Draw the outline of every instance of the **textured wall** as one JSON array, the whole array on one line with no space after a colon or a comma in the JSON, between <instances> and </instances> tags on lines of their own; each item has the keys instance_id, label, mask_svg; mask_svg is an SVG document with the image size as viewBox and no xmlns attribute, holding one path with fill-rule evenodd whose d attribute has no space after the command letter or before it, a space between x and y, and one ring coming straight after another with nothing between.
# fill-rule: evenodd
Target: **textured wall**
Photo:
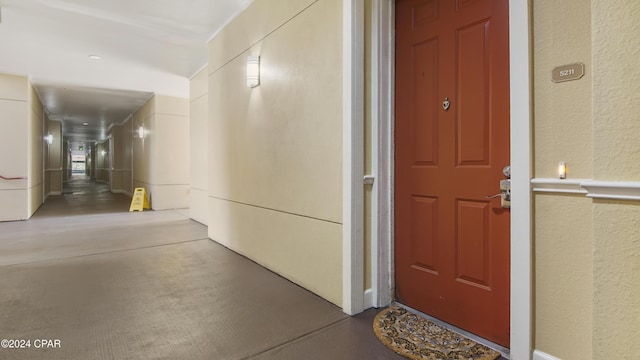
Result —
<instances>
[{"instance_id":1,"label":"textured wall","mask_svg":"<svg viewBox=\"0 0 640 360\"><path fill-rule=\"evenodd\" d=\"M535 211L536 215L535 232L536 237L535 252L535 348L565 360L574 359L591 359L591 345L592 327L591 323L592 301L592 201L582 196L560 196L548 194L540 194L535 196Z\"/></svg>"},{"instance_id":2,"label":"textured wall","mask_svg":"<svg viewBox=\"0 0 640 360\"><path fill-rule=\"evenodd\" d=\"M111 154L109 140L105 140L105 141L96 145L96 180L102 182L106 183L110 183ZM67 159L69 156L67 154Z\"/></svg>"},{"instance_id":3,"label":"textured wall","mask_svg":"<svg viewBox=\"0 0 640 360\"><path fill-rule=\"evenodd\" d=\"M46 195L60 195L62 192L62 169L63 165L62 158L62 122L48 120L46 124L47 126L46 134L49 134L53 136L53 143L49 145L45 143L45 178Z\"/></svg>"},{"instance_id":4,"label":"textured wall","mask_svg":"<svg viewBox=\"0 0 640 360\"><path fill-rule=\"evenodd\" d=\"M30 85L26 77L0 74L0 130L0 155L0 175L7 177L27 177L29 172L29 164L28 139L30 119L30 110L28 104L28 93ZM29 184L27 180L8 181L0 180L0 221L25 219L29 218L28 209L29 205L28 194Z\"/></svg>"},{"instance_id":5,"label":"textured wall","mask_svg":"<svg viewBox=\"0 0 640 360\"><path fill-rule=\"evenodd\" d=\"M640 237L638 231L640 224L640 203L597 201L594 206L594 248L593 252L594 264L593 272L594 276L593 313L594 326L593 337L593 359L637 359L640 353L640 342L638 338L640 331Z\"/></svg>"},{"instance_id":6,"label":"textured wall","mask_svg":"<svg viewBox=\"0 0 640 360\"><path fill-rule=\"evenodd\" d=\"M591 39L591 0L550 1L533 1L534 108L534 177L557 177L557 163L564 160L568 165L568 178L592 178L592 157L593 142L591 98L592 84ZM591 200L585 198L550 194L534 196L535 230L535 303L535 348L549 354L566 360L591 359L592 307L592 227ZM558 83L551 82L551 73L554 67L579 62L585 64L585 76L580 80Z\"/></svg>"},{"instance_id":7,"label":"textured wall","mask_svg":"<svg viewBox=\"0 0 640 360\"><path fill-rule=\"evenodd\" d=\"M564 2L534 1L535 124L535 177L555 177L554 171L558 161L568 162L568 178L590 178L600 181L625 181L640 182L640 141L640 94L638 90L640 71L637 66L640 47L639 31L640 5L637 1L574 0ZM535 347L540 350L563 359L633 359L640 355L640 343L636 340L640 331L640 269L639 202L595 200L573 196L538 194L536 198L535 221L536 272ZM583 79L561 84L553 84L548 81L549 71L555 66L579 61L586 63L586 75Z\"/></svg>"},{"instance_id":8,"label":"textured wall","mask_svg":"<svg viewBox=\"0 0 640 360\"><path fill-rule=\"evenodd\" d=\"M191 218L206 225L208 221L208 156L209 152L208 135L208 72L206 67L191 79L190 88L190 188L189 192L190 196L189 205Z\"/></svg>"},{"instance_id":9,"label":"textured wall","mask_svg":"<svg viewBox=\"0 0 640 360\"><path fill-rule=\"evenodd\" d=\"M28 104L30 109L29 126L27 137L28 165L28 175L29 197L28 214L29 218L44 203L44 173L43 169L44 163L44 109L39 97L33 84L29 81Z\"/></svg>"},{"instance_id":10,"label":"textured wall","mask_svg":"<svg viewBox=\"0 0 640 360\"><path fill-rule=\"evenodd\" d=\"M593 65L594 79L593 90L594 150L594 179L599 180L626 181L640 182L640 94L638 87L640 76L638 61L640 54L640 2L632 0L620 1L593 0ZM636 359L640 353L640 263L640 202L619 202L595 201L594 206L594 294L593 298L594 308L593 358Z\"/></svg>"},{"instance_id":11,"label":"textured wall","mask_svg":"<svg viewBox=\"0 0 640 360\"><path fill-rule=\"evenodd\" d=\"M623 1L615 1L593 0L593 70L594 74L593 115L595 136L594 137L594 178L599 180L640 181L640 167L637 163L640 159L640 111L640 92L637 87L640 82L640 71L637 66L640 55L640 2L631 0Z\"/></svg>"},{"instance_id":12,"label":"textured wall","mask_svg":"<svg viewBox=\"0 0 640 360\"><path fill-rule=\"evenodd\" d=\"M133 115L133 129L137 130L140 126L144 126L145 132L144 138L135 138L133 144L133 175L134 187L142 187L146 189L151 207L156 210L179 208L187 208L189 204L189 161L189 99L184 99L158 95L154 95L146 104Z\"/></svg>"},{"instance_id":13,"label":"textured wall","mask_svg":"<svg viewBox=\"0 0 640 360\"><path fill-rule=\"evenodd\" d=\"M132 169L133 137L134 135L132 119L128 119L124 123L116 125L111 129L111 135L113 143L112 147L113 151L112 160L113 158L111 185L111 191L115 193L121 193L130 196L133 194L132 181Z\"/></svg>"},{"instance_id":14,"label":"textured wall","mask_svg":"<svg viewBox=\"0 0 640 360\"><path fill-rule=\"evenodd\" d=\"M189 124L189 99L155 95L155 121L154 130L151 136L156 138L155 146L152 150L153 163L155 163L153 176L154 182L151 190L155 199L154 209L189 208L190 165Z\"/></svg>"},{"instance_id":15,"label":"textured wall","mask_svg":"<svg viewBox=\"0 0 640 360\"><path fill-rule=\"evenodd\" d=\"M285 0L257 0L210 42L209 51L209 192L210 198L209 237L243 254L339 305L342 301L342 58L342 2L338 0L301 1ZM246 87L246 56L261 55L261 85L253 89Z\"/></svg>"},{"instance_id":16,"label":"textured wall","mask_svg":"<svg viewBox=\"0 0 640 360\"><path fill-rule=\"evenodd\" d=\"M591 91L592 68L591 57L591 23L590 0L580 0L556 1L545 0L533 2L534 15L534 73L535 119L534 123L535 135L535 177L557 177L557 163L564 160L568 165L568 175L572 178L592 178L592 148ZM553 67L579 62L585 64L585 75L581 80L559 83L552 83L551 74Z\"/></svg>"},{"instance_id":17,"label":"textured wall","mask_svg":"<svg viewBox=\"0 0 640 360\"><path fill-rule=\"evenodd\" d=\"M135 137L133 145L133 173L134 187L141 187L148 188L152 181L151 175L152 171L152 155L151 151L155 138L153 137L152 120L153 109L155 108L155 97L152 97L146 104L133 114L133 128L137 129L142 125L145 130L145 135L143 138Z\"/></svg>"}]
</instances>

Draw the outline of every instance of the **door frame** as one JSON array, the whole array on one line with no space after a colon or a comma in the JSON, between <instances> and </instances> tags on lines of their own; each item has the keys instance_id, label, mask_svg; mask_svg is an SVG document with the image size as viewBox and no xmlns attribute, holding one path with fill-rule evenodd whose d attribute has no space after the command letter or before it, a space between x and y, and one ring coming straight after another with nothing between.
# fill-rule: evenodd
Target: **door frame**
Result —
<instances>
[{"instance_id":1,"label":"door frame","mask_svg":"<svg viewBox=\"0 0 640 360\"><path fill-rule=\"evenodd\" d=\"M372 161L372 176L375 180L372 195L371 253L364 254L362 232L363 193L361 179L363 175L363 101L365 89L362 71L364 60L363 40L364 28L364 0L343 0L344 40L343 46L344 132L343 247L343 310L350 314L358 313L370 306L381 307L390 304L394 296L394 210L393 206L394 170L394 132L395 0L371 0L372 11L371 32L372 45L368 53L371 58L371 93ZM510 323L511 327L510 358L519 360L532 359L532 297L531 176L531 110L530 13L529 0L509 0L510 90L510 134L512 181L511 232ZM372 288L363 293L364 256L370 256Z\"/></svg>"}]
</instances>

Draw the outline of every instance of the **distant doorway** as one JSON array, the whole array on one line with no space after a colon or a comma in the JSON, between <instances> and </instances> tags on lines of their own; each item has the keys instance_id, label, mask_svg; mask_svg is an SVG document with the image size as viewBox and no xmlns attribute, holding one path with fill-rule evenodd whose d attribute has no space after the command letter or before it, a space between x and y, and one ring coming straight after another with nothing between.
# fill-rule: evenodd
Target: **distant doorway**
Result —
<instances>
[{"instance_id":1,"label":"distant doorway","mask_svg":"<svg viewBox=\"0 0 640 360\"><path fill-rule=\"evenodd\" d=\"M86 173L86 157L83 155L72 155L72 175L85 175Z\"/></svg>"}]
</instances>

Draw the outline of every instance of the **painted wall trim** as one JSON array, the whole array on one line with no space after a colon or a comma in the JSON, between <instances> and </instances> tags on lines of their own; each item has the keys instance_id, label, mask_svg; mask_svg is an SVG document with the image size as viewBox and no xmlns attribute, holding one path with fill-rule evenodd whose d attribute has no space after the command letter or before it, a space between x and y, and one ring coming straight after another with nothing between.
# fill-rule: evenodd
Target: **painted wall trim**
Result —
<instances>
[{"instance_id":1,"label":"painted wall trim","mask_svg":"<svg viewBox=\"0 0 640 360\"><path fill-rule=\"evenodd\" d=\"M580 186L587 190L587 197L591 198L602 199L627 200L640 200L640 182L622 182L600 181L584 181Z\"/></svg>"},{"instance_id":2,"label":"painted wall trim","mask_svg":"<svg viewBox=\"0 0 640 360\"><path fill-rule=\"evenodd\" d=\"M562 360L538 350L535 350L533 354L533 360Z\"/></svg>"},{"instance_id":3,"label":"painted wall trim","mask_svg":"<svg viewBox=\"0 0 640 360\"><path fill-rule=\"evenodd\" d=\"M622 200L640 201L640 182L595 181L590 179L576 179L566 180L551 178L535 178L531 180L533 192L539 192L573 194L582 194L589 198L601 199Z\"/></svg>"},{"instance_id":4,"label":"painted wall trim","mask_svg":"<svg viewBox=\"0 0 640 360\"><path fill-rule=\"evenodd\" d=\"M375 215L379 213L379 181L376 181L379 175L379 147L378 143L379 133L379 123L380 85L381 76L371 76L370 83L371 90L369 107L371 127L369 142L370 146L371 168L371 175L364 177L364 185L371 185L370 222L369 221L370 244L370 254L364 254L371 259L370 264L370 273L371 289L365 290L365 309L371 307L380 307L378 299L379 295L380 286L378 286L381 273L378 259L381 254L378 230L378 222L379 218ZM379 27L380 22L379 1L373 0L371 3L371 26L371 45L368 49L367 57L370 59L371 74L378 74L380 69L379 48ZM371 291L371 302L367 295L367 291Z\"/></svg>"},{"instance_id":5,"label":"painted wall trim","mask_svg":"<svg viewBox=\"0 0 640 360\"><path fill-rule=\"evenodd\" d=\"M374 292L372 288L368 288L370 289L366 289L364 293L364 308L366 309L374 307Z\"/></svg>"},{"instance_id":6,"label":"painted wall trim","mask_svg":"<svg viewBox=\"0 0 640 360\"><path fill-rule=\"evenodd\" d=\"M546 178L535 178L531 180L532 187L532 191L537 192L562 193L573 194L585 194L588 192L580 186L583 181L587 181L584 179L572 179Z\"/></svg>"},{"instance_id":7,"label":"painted wall trim","mask_svg":"<svg viewBox=\"0 0 640 360\"><path fill-rule=\"evenodd\" d=\"M532 197L530 181L532 173L532 160L531 109L532 105L531 84L532 73L531 58L530 9L528 0L509 0L510 97L510 144L512 180L511 229L511 257L510 318L511 333L510 340L510 358L516 360L526 360L531 359L533 347L532 292L532 263L533 259L532 242Z\"/></svg>"},{"instance_id":8,"label":"painted wall trim","mask_svg":"<svg viewBox=\"0 0 640 360\"><path fill-rule=\"evenodd\" d=\"M364 174L364 72L362 64L364 64L364 5L363 0L343 0L343 278L342 308L345 313L351 315L358 314L364 310L364 188L362 181Z\"/></svg>"},{"instance_id":9,"label":"painted wall trim","mask_svg":"<svg viewBox=\"0 0 640 360\"><path fill-rule=\"evenodd\" d=\"M374 299L373 306L378 308L389 305L394 300L393 279L394 258L393 245L393 176L394 101L395 54L394 50L395 0L373 0L372 4L371 39L371 90L371 130L372 172L376 178L372 188L371 221L371 261L372 287Z\"/></svg>"}]
</instances>

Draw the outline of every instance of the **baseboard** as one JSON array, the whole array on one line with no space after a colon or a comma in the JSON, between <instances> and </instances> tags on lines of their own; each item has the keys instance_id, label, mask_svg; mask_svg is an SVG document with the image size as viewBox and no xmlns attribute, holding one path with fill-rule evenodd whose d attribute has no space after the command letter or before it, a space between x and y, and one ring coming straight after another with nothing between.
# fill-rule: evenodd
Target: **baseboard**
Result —
<instances>
[{"instance_id":1,"label":"baseboard","mask_svg":"<svg viewBox=\"0 0 640 360\"><path fill-rule=\"evenodd\" d=\"M533 353L533 359L531 360L562 360L538 350L535 350Z\"/></svg>"},{"instance_id":2,"label":"baseboard","mask_svg":"<svg viewBox=\"0 0 640 360\"><path fill-rule=\"evenodd\" d=\"M370 287L369 289L365 290L364 295L364 310L374 307L373 291Z\"/></svg>"},{"instance_id":3,"label":"baseboard","mask_svg":"<svg viewBox=\"0 0 640 360\"><path fill-rule=\"evenodd\" d=\"M111 192L115 194L121 194L125 195L129 197L131 197L133 196L132 193L129 192L125 190L112 190Z\"/></svg>"}]
</instances>

